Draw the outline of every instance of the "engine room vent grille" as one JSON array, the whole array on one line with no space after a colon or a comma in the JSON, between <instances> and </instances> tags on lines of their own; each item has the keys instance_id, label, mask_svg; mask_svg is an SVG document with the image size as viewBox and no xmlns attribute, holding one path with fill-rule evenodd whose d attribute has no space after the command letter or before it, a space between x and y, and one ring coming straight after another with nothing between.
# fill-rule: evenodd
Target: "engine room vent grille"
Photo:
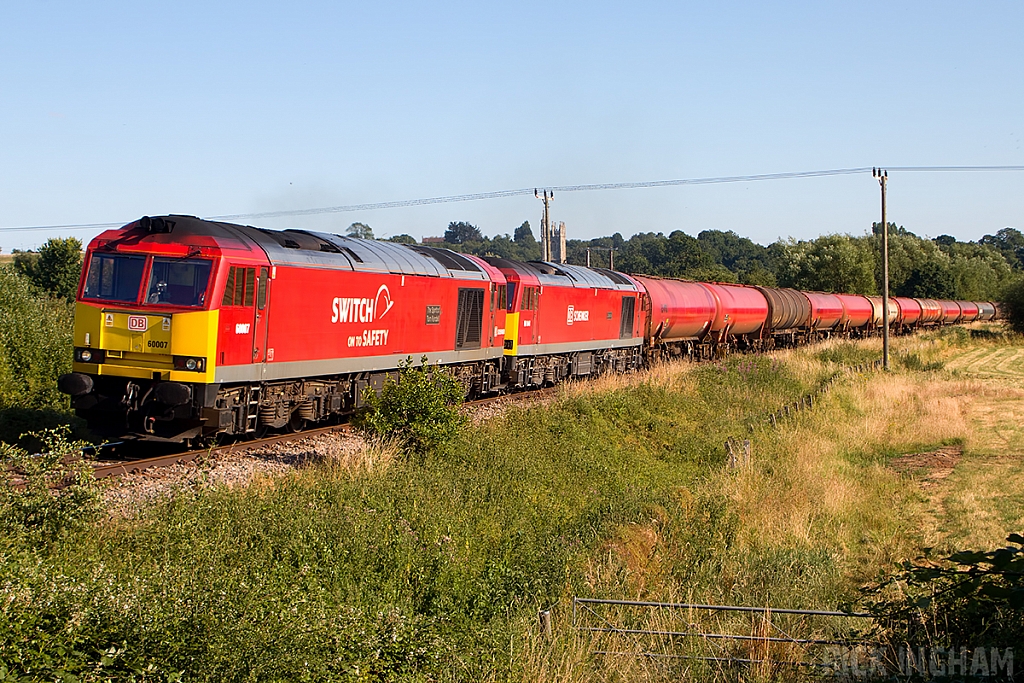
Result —
<instances>
[{"instance_id":1,"label":"engine room vent grille","mask_svg":"<svg viewBox=\"0 0 1024 683\"><path fill-rule=\"evenodd\" d=\"M456 328L456 350L481 348L482 322L484 304L484 290L476 288L459 289Z\"/></svg>"}]
</instances>

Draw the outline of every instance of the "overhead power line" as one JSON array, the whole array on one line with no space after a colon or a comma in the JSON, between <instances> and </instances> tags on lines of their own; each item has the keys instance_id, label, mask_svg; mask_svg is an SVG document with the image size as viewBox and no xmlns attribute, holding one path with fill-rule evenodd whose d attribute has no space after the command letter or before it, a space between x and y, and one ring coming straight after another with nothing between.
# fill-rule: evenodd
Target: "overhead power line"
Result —
<instances>
[{"instance_id":1,"label":"overhead power line","mask_svg":"<svg viewBox=\"0 0 1024 683\"><path fill-rule=\"evenodd\" d=\"M478 193L383 202L289 210L207 216L208 219L230 221L290 217L377 210L532 195L538 188L531 187ZM872 166L851 168L763 174L633 182L549 186L542 188L552 192L575 192L736 183L849 175L872 172ZM1024 165L1005 165L1001 166L888 166L887 170L898 172L979 172L1024 171ZM102 223L0 227L0 232L103 229L120 227L130 221Z\"/></svg>"}]
</instances>

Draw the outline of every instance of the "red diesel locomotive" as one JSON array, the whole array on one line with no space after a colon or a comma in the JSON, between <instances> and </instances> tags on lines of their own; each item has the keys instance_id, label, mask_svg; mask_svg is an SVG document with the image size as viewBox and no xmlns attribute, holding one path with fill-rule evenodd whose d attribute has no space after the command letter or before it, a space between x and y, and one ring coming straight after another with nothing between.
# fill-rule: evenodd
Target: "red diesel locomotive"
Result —
<instances>
[{"instance_id":1,"label":"red diesel locomotive","mask_svg":"<svg viewBox=\"0 0 1024 683\"><path fill-rule=\"evenodd\" d=\"M182 442L223 434L244 435L287 426L293 429L358 408L365 391L379 388L406 357L444 365L462 382L468 397L557 383L567 378L635 370L656 356L711 357L731 349L766 349L841 334L865 334L879 325L881 298L635 276L571 265L481 258L436 248L359 239L300 230L273 231L176 215L143 219L97 236L88 247L76 304L73 373L61 377L58 384L93 430L104 435ZM901 328L995 317L995 307L989 303L890 300L892 325Z\"/></svg>"}]
</instances>

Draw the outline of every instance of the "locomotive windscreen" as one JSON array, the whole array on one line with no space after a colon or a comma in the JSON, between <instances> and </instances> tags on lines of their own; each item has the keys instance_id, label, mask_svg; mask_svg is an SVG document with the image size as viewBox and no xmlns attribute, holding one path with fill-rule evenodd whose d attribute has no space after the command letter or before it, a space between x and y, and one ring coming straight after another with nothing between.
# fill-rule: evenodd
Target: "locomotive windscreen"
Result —
<instances>
[{"instance_id":1,"label":"locomotive windscreen","mask_svg":"<svg viewBox=\"0 0 1024 683\"><path fill-rule=\"evenodd\" d=\"M91 259L83 295L83 299L90 299L129 302L136 302L138 296L145 264L145 257L138 256L94 254Z\"/></svg>"},{"instance_id":2,"label":"locomotive windscreen","mask_svg":"<svg viewBox=\"0 0 1024 683\"><path fill-rule=\"evenodd\" d=\"M211 269L211 262L207 260L189 260L156 258L153 263L145 303L163 303L182 306L202 306L205 302L206 289Z\"/></svg>"}]
</instances>

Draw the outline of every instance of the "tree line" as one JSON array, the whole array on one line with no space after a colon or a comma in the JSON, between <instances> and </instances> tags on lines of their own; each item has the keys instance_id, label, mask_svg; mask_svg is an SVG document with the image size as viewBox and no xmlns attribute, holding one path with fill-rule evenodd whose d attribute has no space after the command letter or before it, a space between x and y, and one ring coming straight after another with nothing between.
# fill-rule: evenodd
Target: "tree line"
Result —
<instances>
[{"instance_id":1,"label":"tree line","mask_svg":"<svg viewBox=\"0 0 1024 683\"><path fill-rule=\"evenodd\" d=\"M882 293L881 224L875 223L866 235L828 234L809 240L781 239L765 247L732 231L704 230L694 237L677 230L670 233L638 233L626 240L620 233L588 240L567 240L567 262L585 266L589 251L593 267L609 267L611 258L617 271L675 278L797 288L810 291L841 292L874 295ZM889 274L891 295L924 298L983 300L1000 300L1006 287L1024 273L1024 234L1009 226L975 241L962 242L947 234L932 239L916 235L905 227L889 223ZM485 237L479 228L467 222L450 222L440 246L472 254L522 260L539 260L542 251L528 221L523 223L511 233ZM373 231L363 224L354 224L349 233L359 237ZM401 235L390 239L397 242L416 242L411 236Z\"/></svg>"}]
</instances>

